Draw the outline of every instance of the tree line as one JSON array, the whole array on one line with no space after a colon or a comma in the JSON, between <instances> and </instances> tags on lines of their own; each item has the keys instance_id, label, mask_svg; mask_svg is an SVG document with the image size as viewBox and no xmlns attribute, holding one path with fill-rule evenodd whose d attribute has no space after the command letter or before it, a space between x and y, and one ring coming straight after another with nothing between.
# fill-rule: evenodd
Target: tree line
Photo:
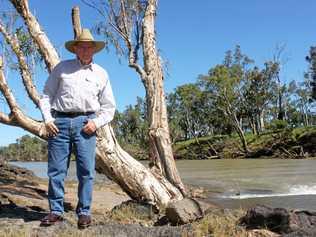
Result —
<instances>
[{"instance_id":1,"label":"tree line","mask_svg":"<svg viewBox=\"0 0 316 237\"><path fill-rule=\"evenodd\" d=\"M280 55L266 62L260 67L249 57L242 52L240 46L236 46L234 50L230 50L226 52L222 63L210 68L208 72L198 76L196 82L182 85L177 87L167 95L167 102L169 125L172 142L194 139L204 136L237 134L240 138L242 146L245 152L249 152L244 133L249 132L258 135L268 129L273 128L297 127L315 125L316 121L315 112L312 108L315 104L313 98L313 80L315 76L316 68L314 48L312 47L307 58L308 69L302 78L288 82L281 80L280 76L281 62ZM117 135L122 144L131 144L146 148L148 139L146 133L148 126L146 115L146 101L138 97L136 104L127 106L123 112L117 112L113 124Z\"/></svg>"},{"instance_id":2,"label":"tree line","mask_svg":"<svg viewBox=\"0 0 316 237\"><path fill-rule=\"evenodd\" d=\"M46 161L47 159L47 142L39 138L28 135L25 135L20 138L16 139L16 142L8 145L9 146L4 147L0 147L0 159L2 160L21 161Z\"/></svg>"}]
</instances>

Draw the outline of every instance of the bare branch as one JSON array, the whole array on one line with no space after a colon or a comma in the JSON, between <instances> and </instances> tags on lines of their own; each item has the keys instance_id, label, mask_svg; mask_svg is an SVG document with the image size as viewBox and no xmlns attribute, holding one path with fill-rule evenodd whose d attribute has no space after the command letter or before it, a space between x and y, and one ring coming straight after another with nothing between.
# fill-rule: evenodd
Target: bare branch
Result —
<instances>
[{"instance_id":1,"label":"bare branch","mask_svg":"<svg viewBox=\"0 0 316 237\"><path fill-rule=\"evenodd\" d=\"M25 56L20 47L20 45L18 41L16 36L14 37L9 34L5 28L2 22L0 20L0 31L3 35L6 40L6 41L11 47L13 51L16 55L19 63L20 75L21 73L23 83L29 96L36 106L40 105L39 104L39 96L35 86L32 80L32 76L29 69L25 59Z\"/></svg>"},{"instance_id":2,"label":"bare branch","mask_svg":"<svg viewBox=\"0 0 316 237\"><path fill-rule=\"evenodd\" d=\"M12 121L8 115L2 112L0 112L0 122L7 125L11 125L12 123Z\"/></svg>"},{"instance_id":3,"label":"bare branch","mask_svg":"<svg viewBox=\"0 0 316 237\"><path fill-rule=\"evenodd\" d=\"M98 8L94 2L93 3L95 4L90 3L92 2L90 0L89 2L85 0L81 0L84 4L94 9L102 16L106 19L106 15Z\"/></svg>"},{"instance_id":4,"label":"bare branch","mask_svg":"<svg viewBox=\"0 0 316 237\"><path fill-rule=\"evenodd\" d=\"M124 32L127 37L129 37L129 33L127 23L127 17L124 1L122 0L120 2L122 14L123 20L123 24Z\"/></svg>"},{"instance_id":5,"label":"bare branch","mask_svg":"<svg viewBox=\"0 0 316 237\"><path fill-rule=\"evenodd\" d=\"M0 71L0 90L2 93L12 113L14 113L16 112L18 108L18 104L16 102L15 98L12 93L5 79L5 77L3 71L3 66L1 62Z\"/></svg>"},{"instance_id":6,"label":"bare branch","mask_svg":"<svg viewBox=\"0 0 316 237\"><path fill-rule=\"evenodd\" d=\"M108 23L115 31L116 32L126 41L130 40L128 38L120 28L113 22L117 22L111 16L113 15L109 13L107 13L108 17L109 18ZM107 16L94 4L92 4L89 2L85 0L81 0L84 4L96 10L100 15L104 17L105 20L107 20ZM115 14L114 15L115 17Z\"/></svg>"},{"instance_id":7,"label":"bare branch","mask_svg":"<svg viewBox=\"0 0 316 237\"><path fill-rule=\"evenodd\" d=\"M1 122L8 125L20 127L38 136L43 138L47 138L47 132L45 128L44 123L42 122L37 121L25 115L19 107L15 99L15 98L7 84L3 71L3 67L2 60L0 60L0 90L4 97L9 107L11 112L9 116L5 114L0 112L0 122Z\"/></svg>"}]
</instances>

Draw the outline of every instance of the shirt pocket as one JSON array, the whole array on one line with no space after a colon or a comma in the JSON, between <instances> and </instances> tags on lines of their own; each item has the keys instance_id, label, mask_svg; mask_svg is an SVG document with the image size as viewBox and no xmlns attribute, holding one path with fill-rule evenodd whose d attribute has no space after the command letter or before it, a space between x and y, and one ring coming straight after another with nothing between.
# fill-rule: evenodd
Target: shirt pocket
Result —
<instances>
[{"instance_id":1,"label":"shirt pocket","mask_svg":"<svg viewBox=\"0 0 316 237\"><path fill-rule=\"evenodd\" d=\"M100 86L96 80L95 79L95 78L90 77L86 77L84 81L84 90L89 94L94 96L92 97L96 97L98 95Z\"/></svg>"},{"instance_id":2,"label":"shirt pocket","mask_svg":"<svg viewBox=\"0 0 316 237\"><path fill-rule=\"evenodd\" d=\"M61 75L60 81L59 92L61 96L66 97L73 97L74 91L76 91L76 78L73 77L75 76L67 75Z\"/></svg>"},{"instance_id":3,"label":"shirt pocket","mask_svg":"<svg viewBox=\"0 0 316 237\"><path fill-rule=\"evenodd\" d=\"M61 78L61 83L62 87L70 88L74 86L75 82L76 77L75 79L74 76L68 75L62 75Z\"/></svg>"}]
</instances>

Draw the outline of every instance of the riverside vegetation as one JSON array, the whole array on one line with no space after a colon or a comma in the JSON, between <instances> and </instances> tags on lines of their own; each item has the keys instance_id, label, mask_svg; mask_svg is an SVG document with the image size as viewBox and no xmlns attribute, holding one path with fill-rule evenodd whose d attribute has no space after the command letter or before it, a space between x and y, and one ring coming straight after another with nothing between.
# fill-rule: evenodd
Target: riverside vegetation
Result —
<instances>
[{"instance_id":1,"label":"riverside vegetation","mask_svg":"<svg viewBox=\"0 0 316 237\"><path fill-rule=\"evenodd\" d=\"M177 142L173 145L174 155L176 159L218 159L241 158L273 158L296 159L309 158L316 157L316 127L314 126L295 128L284 127L283 125L273 125L270 129L258 135L249 133L245 135L250 151L248 154L243 153L237 134L225 135L220 135L201 137ZM12 144L0 148L0 156L2 160L13 161L47 161L47 155L46 142L36 137L25 135ZM147 149L137 144L124 144L124 149L139 159L146 159L147 155Z\"/></svg>"}]
</instances>

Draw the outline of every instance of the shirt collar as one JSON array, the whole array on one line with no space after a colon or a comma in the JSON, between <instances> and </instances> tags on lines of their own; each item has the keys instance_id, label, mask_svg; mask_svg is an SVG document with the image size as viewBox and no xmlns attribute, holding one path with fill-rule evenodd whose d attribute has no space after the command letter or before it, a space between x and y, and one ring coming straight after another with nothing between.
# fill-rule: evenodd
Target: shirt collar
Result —
<instances>
[{"instance_id":1,"label":"shirt collar","mask_svg":"<svg viewBox=\"0 0 316 237\"><path fill-rule=\"evenodd\" d=\"M91 61L91 63L87 65L83 65L79 59L76 59L78 64L81 70L82 69L90 69L91 72L93 70L93 66L92 68L93 64L93 61Z\"/></svg>"}]
</instances>

